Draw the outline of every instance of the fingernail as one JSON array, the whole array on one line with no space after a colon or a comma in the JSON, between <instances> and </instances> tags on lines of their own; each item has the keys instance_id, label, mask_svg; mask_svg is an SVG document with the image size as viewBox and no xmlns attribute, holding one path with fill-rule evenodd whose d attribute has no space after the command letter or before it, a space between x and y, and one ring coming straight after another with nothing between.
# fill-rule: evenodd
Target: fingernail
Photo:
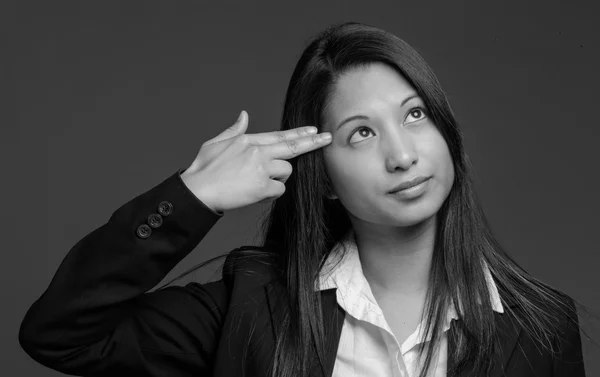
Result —
<instances>
[{"instance_id":1,"label":"fingernail","mask_svg":"<svg viewBox=\"0 0 600 377\"><path fill-rule=\"evenodd\" d=\"M331 133L327 132L326 133L322 133L321 136L322 140L327 141L331 140L332 137Z\"/></svg>"},{"instance_id":2,"label":"fingernail","mask_svg":"<svg viewBox=\"0 0 600 377\"><path fill-rule=\"evenodd\" d=\"M316 131L318 131L316 127L309 127L307 130L308 134L314 134L318 132Z\"/></svg>"}]
</instances>

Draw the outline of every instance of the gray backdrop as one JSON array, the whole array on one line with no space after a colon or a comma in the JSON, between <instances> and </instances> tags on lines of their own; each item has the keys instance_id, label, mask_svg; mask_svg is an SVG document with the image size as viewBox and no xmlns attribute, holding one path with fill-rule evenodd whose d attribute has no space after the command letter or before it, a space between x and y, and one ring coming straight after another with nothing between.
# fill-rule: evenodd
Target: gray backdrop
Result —
<instances>
[{"instance_id":1,"label":"gray backdrop","mask_svg":"<svg viewBox=\"0 0 600 377\"><path fill-rule=\"evenodd\" d=\"M506 1L483 5L475 1L370 1L234 2L183 1L159 2L36 2L2 3L2 88L8 90L1 105L7 120L2 122L3 206L3 234L8 240L2 253L2 325L0 333L2 376L56 376L61 375L33 362L17 345L18 327L28 307L43 293L65 254L78 240L107 221L114 210L192 162L202 142L213 137L232 124L242 109L249 113L249 134L277 129L289 76L308 38L332 23L352 20L368 23L395 33L418 50L437 73L465 133L467 150L475 168L478 193L497 237L526 270L587 305L597 315L600 311L597 235L600 185L598 177L599 136L597 116L600 57L598 32L592 2ZM242 244L251 243L257 229L257 218L267 205L255 205L225 214L198 247L166 277L174 277L193 265ZM588 376L600 375L599 350L583 340ZM218 278L218 264L181 282ZM590 334L599 342L598 321L589 321Z\"/></svg>"}]
</instances>

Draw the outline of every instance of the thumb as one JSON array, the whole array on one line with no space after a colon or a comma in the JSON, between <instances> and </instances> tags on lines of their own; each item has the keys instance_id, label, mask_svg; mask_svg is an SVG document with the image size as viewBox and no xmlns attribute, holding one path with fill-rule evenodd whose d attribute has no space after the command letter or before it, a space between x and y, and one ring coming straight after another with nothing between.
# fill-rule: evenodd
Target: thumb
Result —
<instances>
[{"instance_id":1,"label":"thumb","mask_svg":"<svg viewBox=\"0 0 600 377\"><path fill-rule=\"evenodd\" d=\"M232 129L236 131L238 135L246 132L248 124L248 114L243 110L242 110L235 123L228 129Z\"/></svg>"},{"instance_id":2,"label":"thumb","mask_svg":"<svg viewBox=\"0 0 600 377\"><path fill-rule=\"evenodd\" d=\"M248 115L243 109L237 118L236 122L214 138L210 140L210 144L215 143L237 136L246 132L248 124Z\"/></svg>"}]
</instances>

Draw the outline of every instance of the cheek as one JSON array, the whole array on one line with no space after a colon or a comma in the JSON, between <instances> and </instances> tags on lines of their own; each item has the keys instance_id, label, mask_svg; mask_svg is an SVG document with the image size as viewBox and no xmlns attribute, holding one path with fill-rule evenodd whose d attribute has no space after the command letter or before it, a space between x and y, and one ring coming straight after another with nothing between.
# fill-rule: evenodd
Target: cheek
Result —
<instances>
[{"instance_id":1,"label":"cheek","mask_svg":"<svg viewBox=\"0 0 600 377\"><path fill-rule=\"evenodd\" d=\"M440 134L434 148L431 152L436 162L436 172L434 172L446 186L451 186L454 180L454 168L451 154L447 145L445 141Z\"/></svg>"},{"instance_id":2,"label":"cheek","mask_svg":"<svg viewBox=\"0 0 600 377\"><path fill-rule=\"evenodd\" d=\"M369 168L364 160L355 161L348 156L336 155L333 154L325 157L325 164L329 178L337 195L343 197L359 197L369 190L369 183L376 181L368 175L375 169Z\"/></svg>"}]
</instances>

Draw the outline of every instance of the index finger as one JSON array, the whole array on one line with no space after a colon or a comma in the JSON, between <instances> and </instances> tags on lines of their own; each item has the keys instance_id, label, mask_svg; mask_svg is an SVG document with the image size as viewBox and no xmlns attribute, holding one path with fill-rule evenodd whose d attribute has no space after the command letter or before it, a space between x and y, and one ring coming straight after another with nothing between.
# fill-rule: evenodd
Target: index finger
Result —
<instances>
[{"instance_id":1,"label":"index finger","mask_svg":"<svg viewBox=\"0 0 600 377\"><path fill-rule=\"evenodd\" d=\"M307 126L305 127L300 127L281 131L263 132L265 133L248 134L253 142L261 145L265 145L277 143L282 141L295 139L306 136L316 134L317 130L314 126Z\"/></svg>"},{"instance_id":2,"label":"index finger","mask_svg":"<svg viewBox=\"0 0 600 377\"><path fill-rule=\"evenodd\" d=\"M301 154L309 152L328 145L332 140L330 132L325 132L320 134L307 136L295 139L287 140L272 144L261 146L267 154L274 158L281 159L288 159L293 158Z\"/></svg>"}]
</instances>

